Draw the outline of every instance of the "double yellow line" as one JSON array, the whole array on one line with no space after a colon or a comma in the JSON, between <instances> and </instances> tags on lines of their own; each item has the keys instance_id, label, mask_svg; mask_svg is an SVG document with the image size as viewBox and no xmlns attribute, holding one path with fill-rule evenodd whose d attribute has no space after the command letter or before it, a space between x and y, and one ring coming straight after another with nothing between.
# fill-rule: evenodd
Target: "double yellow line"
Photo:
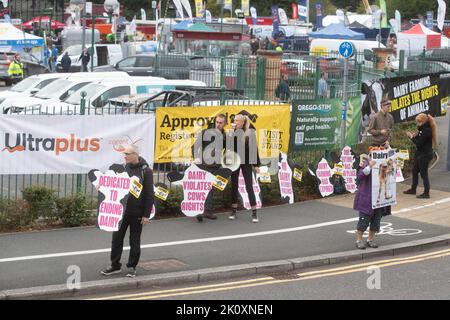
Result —
<instances>
[{"instance_id":1,"label":"double yellow line","mask_svg":"<svg viewBox=\"0 0 450 320\"><path fill-rule=\"evenodd\" d=\"M392 259L375 261L371 262L317 271L308 272L296 274L297 278L291 279L278 280L272 277L262 277L254 279L199 286L188 287L175 289L156 291L151 291L137 294L119 295L99 298L94 300L111 300L115 299L138 300L158 299L178 296L198 294L223 291L267 285L276 284L334 276L363 271L366 271L368 267L373 266L380 268L412 263L449 256L450 256L450 249L440 251L403 258Z\"/></svg>"}]
</instances>

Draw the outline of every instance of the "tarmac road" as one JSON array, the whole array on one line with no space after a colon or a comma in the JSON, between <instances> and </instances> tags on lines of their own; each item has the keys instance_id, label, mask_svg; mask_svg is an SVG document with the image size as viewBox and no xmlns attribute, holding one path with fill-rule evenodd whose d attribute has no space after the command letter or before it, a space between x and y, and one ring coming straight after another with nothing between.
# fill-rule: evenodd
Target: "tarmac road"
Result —
<instances>
[{"instance_id":1,"label":"tarmac road","mask_svg":"<svg viewBox=\"0 0 450 320\"><path fill-rule=\"evenodd\" d=\"M352 232L356 227L356 213L352 210L315 201L285 206L260 209L260 223L256 224L251 223L249 212L240 213L235 221L228 220L226 214L219 215L219 219L215 221L206 220L201 224L193 218L183 218L155 221L144 228L142 239L142 252L141 261L138 271L140 275L156 274L172 271L181 271L310 256L343 251L354 249L354 236ZM38 232L0 235L0 289L4 290L65 283L68 277L67 268L72 265L80 266L82 282L105 279L98 272L109 264L110 234L93 228L80 228L43 232ZM381 246L428 238L450 233L450 228L390 216L383 219L384 231L377 237ZM158 267L146 270L142 267L148 263L153 264L159 261ZM128 251L124 251L122 262L126 262ZM45 256L49 254L57 254L54 256Z\"/></svg>"},{"instance_id":2,"label":"tarmac road","mask_svg":"<svg viewBox=\"0 0 450 320\"><path fill-rule=\"evenodd\" d=\"M396 257L374 258L364 262L356 262L316 268L286 273L262 274L258 276L246 277L188 285L174 286L169 287L121 292L112 292L105 294L83 296L82 299L95 300L191 300L188 305L192 307L201 307L204 300L226 300L227 309L217 308L214 303L209 311L211 315L228 310L236 312L248 309L247 305L255 305L255 302L248 302L244 300L261 300L256 304L271 305L271 300L371 300L375 299L388 300L406 299L410 300L419 299L448 300L450 296L450 271L448 267L450 262L450 249L438 248L424 252L400 255ZM274 305L273 310L274 314L280 312L279 305ZM181 304L175 304L168 307L179 308ZM165 309L166 314L171 314L171 309Z\"/></svg>"}]
</instances>

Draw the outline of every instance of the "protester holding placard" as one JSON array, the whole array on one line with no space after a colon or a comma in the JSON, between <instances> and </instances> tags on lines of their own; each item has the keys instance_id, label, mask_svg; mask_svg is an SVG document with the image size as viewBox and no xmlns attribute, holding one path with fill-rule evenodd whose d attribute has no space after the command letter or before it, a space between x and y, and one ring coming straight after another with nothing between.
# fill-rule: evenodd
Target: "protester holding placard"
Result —
<instances>
[{"instance_id":1,"label":"protester holding placard","mask_svg":"<svg viewBox=\"0 0 450 320\"><path fill-rule=\"evenodd\" d=\"M192 150L194 161L200 168L209 172L212 173L220 168L221 153L226 144L226 136L224 128L227 123L227 118L225 114L220 114L215 117L214 122L201 132L193 146ZM203 215L197 215L196 217L199 222L203 222L203 216L209 219L217 219L216 215L212 213L213 207L213 202L214 188L212 188L205 201L205 211ZM221 145L220 152L218 155L215 146ZM214 147L208 150L210 145Z\"/></svg>"},{"instance_id":2,"label":"protester holding placard","mask_svg":"<svg viewBox=\"0 0 450 320\"><path fill-rule=\"evenodd\" d=\"M384 97L381 103L381 110L375 114L371 121L369 125L368 131L372 136L372 146L388 146L392 138L394 122L393 116L389 113L391 105L391 101Z\"/></svg>"},{"instance_id":3,"label":"protester holding placard","mask_svg":"<svg viewBox=\"0 0 450 320\"><path fill-rule=\"evenodd\" d=\"M419 173L423 180L424 190L423 194L416 197L419 198L430 198L430 184L428 174L428 166L433 157L433 149L435 149L437 145L437 127L434 118L430 115L422 113L416 117L416 122L418 129L418 131L414 133L408 131L406 134L416 146L416 151L414 159L414 165L412 170L413 176L411 188L403 192L406 194L416 194L416 190L418 183L418 177Z\"/></svg>"},{"instance_id":4,"label":"protester holding placard","mask_svg":"<svg viewBox=\"0 0 450 320\"><path fill-rule=\"evenodd\" d=\"M374 241L375 235L380 229L380 225L382 216L390 213L386 211L390 212L390 206L374 209L372 209L372 168L376 165L376 161L373 160L368 156L363 165L358 169L358 189L354 201L353 209L359 212L359 220L357 225L356 242L356 247L359 249L366 249L366 246L373 248L377 248L378 246ZM363 241L363 235L369 226L370 226L368 238L365 244Z\"/></svg>"},{"instance_id":5,"label":"protester holding placard","mask_svg":"<svg viewBox=\"0 0 450 320\"><path fill-rule=\"evenodd\" d=\"M119 230L112 235L111 266L104 270L102 274L107 276L121 272L121 265L120 261L123 249L123 241L128 227L130 227L130 250L129 259L127 265L128 270L127 277L136 277L136 267L139 261L141 252L140 243L142 228L143 224L148 224L154 201L153 178L153 173L144 159L139 156L139 148L135 145L126 145L123 152L126 164L125 169L130 177L137 177L138 181L134 180L133 186L130 188L130 192L121 224Z\"/></svg>"},{"instance_id":6,"label":"protester holding placard","mask_svg":"<svg viewBox=\"0 0 450 320\"><path fill-rule=\"evenodd\" d=\"M251 206L252 212L252 222L256 223L260 221L257 216L257 206L256 197L253 188L253 169L255 169L256 173L259 173L259 166L261 165L257 147L255 130L250 127L250 119L246 116L241 114L237 114L234 119L234 121L231 125L232 129L230 131L228 138L232 140L233 150L239 154L241 161L240 168L231 174L231 186L232 208L232 212L228 218L233 221L236 217L236 213L238 205L239 179L239 173L241 170L245 181L245 185ZM226 145L229 146L230 142Z\"/></svg>"}]
</instances>

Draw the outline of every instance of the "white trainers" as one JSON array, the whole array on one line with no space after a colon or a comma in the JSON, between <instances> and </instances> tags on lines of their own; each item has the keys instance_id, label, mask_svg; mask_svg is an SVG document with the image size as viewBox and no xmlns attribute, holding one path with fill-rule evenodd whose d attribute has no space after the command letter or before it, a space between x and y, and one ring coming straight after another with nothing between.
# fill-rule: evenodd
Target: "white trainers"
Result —
<instances>
[{"instance_id":1,"label":"white trainers","mask_svg":"<svg viewBox=\"0 0 450 320\"><path fill-rule=\"evenodd\" d=\"M230 220L235 220L236 218L236 214L235 213L231 213L228 218Z\"/></svg>"},{"instance_id":2,"label":"white trainers","mask_svg":"<svg viewBox=\"0 0 450 320\"><path fill-rule=\"evenodd\" d=\"M252 222L254 223L258 223L259 221L259 220L256 214L252 214Z\"/></svg>"}]
</instances>

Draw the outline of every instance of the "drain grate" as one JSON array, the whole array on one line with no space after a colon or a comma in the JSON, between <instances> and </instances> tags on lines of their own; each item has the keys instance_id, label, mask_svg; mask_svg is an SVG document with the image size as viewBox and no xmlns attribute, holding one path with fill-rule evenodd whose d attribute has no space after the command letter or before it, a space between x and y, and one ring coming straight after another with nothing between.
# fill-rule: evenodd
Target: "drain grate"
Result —
<instances>
[{"instance_id":1,"label":"drain grate","mask_svg":"<svg viewBox=\"0 0 450 320\"><path fill-rule=\"evenodd\" d=\"M140 267L145 270L150 271L158 270L163 269L165 270L172 269L180 268L188 266L187 264L179 260L175 259L159 259L157 260L153 260L143 261L139 263L139 267Z\"/></svg>"},{"instance_id":2,"label":"drain grate","mask_svg":"<svg viewBox=\"0 0 450 320\"><path fill-rule=\"evenodd\" d=\"M266 274L269 276L277 280L284 280L295 279L299 279L300 277L298 274L285 272L286 273L274 273Z\"/></svg>"}]
</instances>

